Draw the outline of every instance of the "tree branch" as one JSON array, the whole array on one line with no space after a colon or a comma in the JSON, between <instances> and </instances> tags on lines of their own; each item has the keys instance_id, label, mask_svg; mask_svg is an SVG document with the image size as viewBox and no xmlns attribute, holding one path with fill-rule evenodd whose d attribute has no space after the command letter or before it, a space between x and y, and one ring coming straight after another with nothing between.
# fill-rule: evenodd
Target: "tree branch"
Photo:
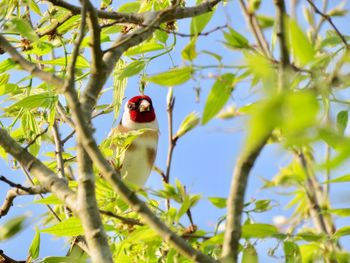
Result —
<instances>
[{"instance_id":1,"label":"tree branch","mask_svg":"<svg viewBox=\"0 0 350 263\"><path fill-rule=\"evenodd\" d=\"M43 194L48 192L41 186L28 187L24 187L20 185L17 185L17 187L12 188L8 191L4 201L1 207L0 208L0 218L6 215L13 204L14 199L18 196L26 195L30 195ZM0 179L3 180L3 179L4 178Z\"/></svg>"},{"instance_id":2,"label":"tree branch","mask_svg":"<svg viewBox=\"0 0 350 263\"><path fill-rule=\"evenodd\" d=\"M81 143L81 136L78 128L77 131L77 153L78 175L77 208L77 214L79 217L83 227L86 241L89 248L90 255L93 262L113 262L111 253L98 209L95 193L95 180L93 172L93 168L91 160L85 151ZM92 58L94 67L101 63L101 59L97 57L101 57L100 42L100 31L96 27L97 19L93 10L92 4L87 0L82 0L82 17L79 36L74 47L71 62L68 67L68 79L63 89L64 93L77 95L75 89L75 66L81 43L85 33L86 18L88 14L89 27L92 32L92 47L93 53ZM85 113L84 120L89 120L90 115ZM73 118L76 124L77 122L76 116L73 111ZM79 100L75 102L79 104ZM80 109L80 105L76 106Z\"/></svg>"},{"instance_id":3,"label":"tree branch","mask_svg":"<svg viewBox=\"0 0 350 263\"><path fill-rule=\"evenodd\" d=\"M141 222L135 219L121 216L114 213L110 211L102 210L100 208L99 212L104 215L107 216L114 218L121 221L123 223L132 226L137 225L141 226L145 225Z\"/></svg>"},{"instance_id":4,"label":"tree branch","mask_svg":"<svg viewBox=\"0 0 350 263\"><path fill-rule=\"evenodd\" d=\"M265 138L252 149L248 151L244 149L242 153L239 157L235 166L231 183L230 192L227 201L227 215L226 224L223 247L222 257L220 262L225 263L236 263L238 256L239 242L241 235L241 221L243 209L245 192L247 187L248 177L253 166L255 162L261 151L265 145L269 136Z\"/></svg>"},{"instance_id":5,"label":"tree branch","mask_svg":"<svg viewBox=\"0 0 350 263\"><path fill-rule=\"evenodd\" d=\"M147 12L138 14L142 19L138 21L134 21L135 24L144 25L128 34L122 36L116 40L108 50L104 52L103 60L105 65L104 69L97 82L92 85L93 81L89 84L82 96L81 102L83 103L85 109L89 109L91 111L94 106L101 91L108 77L113 70L117 62L125 51L131 47L136 46L151 36L152 34L159 25L164 22L195 16L211 11L221 0L211 0L193 7L174 7L156 12ZM97 13L98 17L99 13Z\"/></svg>"},{"instance_id":6,"label":"tree branch","mask_svg":"<svg viewBox=\"0 0 350 263\"><path fill-rule=\"evenodd\" d=\"M256 40L258 45L263 53L268 57L272 57L271 52L270 52L268 43L260 26L255 15L255 14L248 10L248 9L244 0L239 0L240 4L247 21L250 28Z\"/></svg>"},{"instance_id":7,"label":"tree branch","mask_svg":"<svg viewBox=\"0 0 350 263\"><path fill-rule=\"evenodd\" d=\"M327 20L332 27L340 38L344 44L347 50L349 46L347 42L347 41L343 35L338 29L333 22L332 18L329 15L325 14L320 10L317 7L313 2L312 0L307 0L307 1L312 7L316 13L320 15L323 19Z\"/></svg>"},{"instance_id":8,"label":"tree branch","mask_svg":"<svg viewBox=\"0 0 350 263\"><path fill-rule=\"evenodd\" d=\"M65 180L59 178L48 168L39 160L37 159L23 148L2 128L0 128L0 146L4 148L5 151L14 157L17 161L21 163L26 170L35 176L43 187L47 190L55 195L65 204L73 211L76 211L76 198L75 194L66 184Z\"/></svg>"}]
</instances>

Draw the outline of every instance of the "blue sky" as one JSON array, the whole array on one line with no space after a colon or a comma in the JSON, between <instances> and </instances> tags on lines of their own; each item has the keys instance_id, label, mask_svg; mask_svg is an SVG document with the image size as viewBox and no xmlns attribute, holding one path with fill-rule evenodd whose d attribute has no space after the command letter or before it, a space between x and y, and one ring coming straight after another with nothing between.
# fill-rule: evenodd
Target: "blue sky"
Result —
<instances>
[{"instance_id":1,"label":"blue sky","mask_svg":"<svg viewBox=\"0 0 350 263\"><path fill-rule=\"evenodd\" d=\"M204 126L199 126L179 140L175 149L171 174L171 183L176 177L185 185L190 193L201 193L203 198L192 211L195 223L200 227L208 231L212 231L218 218L224 214L225 210L216 209L206 198L215 196L224 197L228 194L232 171L237 157L245 140L245 118L240 118L228 120L214 119ZM270 179L290 160L288 154L277 145L269 145L264 150L251 174L245 200L253 198L260 199L272 199L281 204L266 213L254 215L255 222L261 222L272 223L273 216L279 215L290 216L292 211L283 209L290 197L277 195L275 190L261 190L262 184L261 177ZM46 212L45 207L31 204L33 197L20 197L15 200L15 205L6 217L0 219L0 224L14 216L25 213L29 215L28 226L22 233L5 242L0 244L0 248L14 258L23 260L27 255L27 249L34 235L35 223L42 212ZM195 82L190 81L183 85L174 88L174 94L176 98L174 113L174 131L178 127L185 116L192 111L203 112L204 103L214 80L206 77ZM168 148L166 101L167 88L155 85L150 83L146 89L145 93L151 96L155 106L161 133L156 164L160 168L165 169L167 146ZM204 32L226 23L229 16L229 25L252 40L251 35L239 8L238 1L232 1L224 7L221 5ZM241 54L226 49L221 42L223 34L219 31L207 37L203 36L198 39L197 50L208 50L216 52L224 57L224 64L231 65L239 64L242 59ZM63 255L67 249L62 245L62 241L42 233L41 257L52 255ZM249 82L239 83L228 104L241 106L251 102L254 97L250 95ZM100 141L107 136L113 122L113 114L98 117L93 121L96 128L96 138ZM165 56L154 61L148 66L147 73L157 73L171 68L172 64L170 58ZM180 66L184 64L179 53L188 42L189 38L178 37L176 49L171 53L175 66ZM17 182L23 182L24 178L19 171L10 170L4 161L0 160L0 172ZM338 188L332 187L332 203L340 207L346 207L349 203L344 201L343 186ZM267 249L275 245L274 241L263 241L259 246L259 254L260 262L267 262ZM129 98L138 93L138 76L129 80L125 96ZM162 183L159 174L153 173L146 186L153 189L162 189ZM348 18L343 19L333 19L337 26L343 34L349 35ZM274 16L273 0L263 1L262 14ZM215 61L207 56L199 56L194 64L207 65L215 64ZM190 18L179 22L179 32L188 33ZM201 88L200 102L196 102L194 88L199 84ZM101 97L101 103L111 103L111 92ZM0 200L4 199L7 188L4 184L0 184ZM341 1L330 1L330 8L335 6ZM338 224L345 224L346 220L337 220ZM280 262L280 259L270 259L269 262ZM106 89L113 84L109 80ZM194 1L188 1L186 5L191 5ZM304 23L301 10L299 16ZM347 173L346 166L342 173ZM205 75L211 71L204 71ZM63 134L68 132L62 129Z\"/></svg>"}]
</instances>

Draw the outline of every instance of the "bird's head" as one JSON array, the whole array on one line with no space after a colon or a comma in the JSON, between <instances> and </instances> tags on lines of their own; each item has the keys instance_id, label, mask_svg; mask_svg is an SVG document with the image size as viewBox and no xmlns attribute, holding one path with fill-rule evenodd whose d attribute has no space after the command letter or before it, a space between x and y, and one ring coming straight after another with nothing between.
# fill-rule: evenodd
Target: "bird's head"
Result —
<instances>
[{"instance_id":1,"label":"bird's head","mask_svg":"<svg viewBox=\"0 0 350 263\"><path fill-rule=\"evenodd\" d=\"M152 122L154 121L156 117L151 98L149 96L145 95L140 95L132 98L127 102L125 107L125 111L129 113L130 120L137 123L145 123Z\"/></svg>"}]
</instances>

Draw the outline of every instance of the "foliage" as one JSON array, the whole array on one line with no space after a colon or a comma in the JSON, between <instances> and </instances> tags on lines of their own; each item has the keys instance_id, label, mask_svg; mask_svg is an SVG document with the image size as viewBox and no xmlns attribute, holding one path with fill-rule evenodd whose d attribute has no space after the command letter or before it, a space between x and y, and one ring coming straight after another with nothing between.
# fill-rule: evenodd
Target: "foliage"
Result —
<instances>
[{"instance_id":1,"label":"foliage","mask_svg":"<svg viewBox=\"0 0 350 263\"><path fill-rule=\"evenodd\" d=\"M278 21L260 12L263 1L249 0L243 13L248 11L255 39L249 37L233 24L215 35L218 46L202 49L207 26L220 11L216 9L191 18L187 42L183 47L176 41L180 37L177 20L160 24L151 36L136 46L126 48L112 73L113 79L112 87L104 87L94 109L90 120L113 112L115 121L119 115L127 83L131 79L139 80L142 93L147 82L168 88L190 83L211 83L202 112L193 111L184 118L174 135L170 132L172 143L179 142L200 124L205 127L219 118L243 120L246 135L242 153L255 149L268 135L267 147L275 144L289 159L274 176L263 178L262 192L274 189L291 198L286 208L294 211L287 222L254 222L258 214L266 214L281 204L271 199L254 200L248 197L244 204L240 248L242 262L259 262L259 244L264 240L276 242L277 246L269 251L270 257L282 251L285 262L315 262L323 259L327 262L350 262L350 253L342 247L342 242L350 233L350 226L337 224L337 218L350 216L350 208L337 206L331 202L329 187L335 184L344 184L350 181L348 172L339 173L349 161L350 151L347 131L349 104L348 90L349 86L349 36L342 35L331 21L335 17L347 17L346 10L341 6L335 7L321 16L304 1L304 12L307 25L289 16L284 17L284 35L290 63L278 58ZM75 140L75 128L72 124L72 110L58 89L49 83L41 82L29 72L21 71L17 61L6 54L2 54L0 65L1 126L19 143L57 174L64 173L70 189L77 191L78 184L70 172L77 167ZM2 0L1 33L26 58L44 71L65 79L73 56L73 50L81 29L82 15L54 5L48 7L37 1L16 1ZM216 259L221 257L226 216L224 208L229 204L227 198L214 196L207 198L205 193L192 194L180 180L174 180L174 184L164 180L163 188L155 190L131 188L138 193L156 215L175 233L201 252ZM94 166L96 197L114 262L191 262L155 232L138 212L133 211L102 177L99 170ZM41 236L43 232L56 237L73 239L85 234L81 219L70 213L64 203L54 195L50 194L32 203L37 206L49 206L51 212L34 219L39 226L28 249L28 260L38 262L89 262L87 257L71 251L67 257L40 257L43 247ZM108 137L99 144L100 150L116 169L121 168L123 155L135 138L145 131L141 130ZM74 71L76 88L79 95L83 93L87 82L95 77L91 67L93 58L90 52L92 32L83 36ZM116 38L148 25L114 24L112 19L98 18L101 31L99 40L103 46L110 46ZM192 213L198 204L206 200L223 215L215 222L215 231L193 224ZM123 4L116 11L134 14L170 8L171 1L136 1ZM0 226L0 241L7 240L26 227L25 216L13 217ZM169 68L159 68L158 73L150 73L149 65L171 60L173 54L181 54L183 61ZM63 149L59 154L54 137L46 131L53 129L58 123L66 136L59 141ZM0 147L0 155L16 172L21 173L21 166ZM241 55L242 61L228 63L217 48L224 48L228 55ZM236 96L242 86L251 99L247 105L241 105ZM101 1L101 10L112 11L114 7L110 1ZM204 63L201 55L216 61L214 66ZM112 96L108 104L102 103L104 94ZM59 166L57 154L63 159L64 172ZM271 36L271 42L267 42L263 34ZM170 203L171 207L163 207L164 202ZM34 177L33 185L40 184ZM176 1L180 7L185 1ZM324 26L328 31L319 30ZM326 146L324 157L321 153ZM175 48L183 48L176 53ZM164 171L158 170L164 177ZM263 46L266 41L268 49Z\"/></svg>"}]
</instances>

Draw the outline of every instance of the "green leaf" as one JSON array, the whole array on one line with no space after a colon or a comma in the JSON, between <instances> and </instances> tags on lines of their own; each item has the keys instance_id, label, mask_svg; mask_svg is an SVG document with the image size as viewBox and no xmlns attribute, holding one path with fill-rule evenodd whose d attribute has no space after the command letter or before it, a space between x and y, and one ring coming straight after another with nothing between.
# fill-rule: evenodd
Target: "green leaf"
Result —
<instances>
[{"instance_id":1,"label":"green leaf","mask_svg":"<svg viewBox=\"0 0 350 263\"><path fill-rule=\"evenodd\" d=\"M118 10L118 12L133 13L137 13L140 7L140 2L129 2L131 3L126 3L120 6Z\"/></svg>"},{"instance_id":2,"label":"green leaf","mask_svg":"<svg viewBox=\"0 0 350 263\"><path fill-rule=\"evenodd\" d=\"M270 28L273 27L273 26L275 22L275 18L273 17L262 15L257 15L257 19L259 24L262 29Z\"/></svg>"},{"instance_id":3,"label":"green leaf","mask_svg":"<svg viewBox=\"0 0 350 263\"><path fill-rule=\"evenodd\" d=\"M336 239L338 239L344 236L346 236L350 235L350 226L347 226L340 228L334 233L332 237Z\"/></svg>"},{"instance_id":4,"label":"green leaf","mask_svg":"<svg viewBox=\"0 0 350 263\"><path fill-rule=\"evenodd\" d=\"M130 57L135 55L142 54L149 52L165 49L164 48L163 44L151 42L149 43L144 43L135 47L131 48L123 54Z\"/></svg>"},{"instance_id":5,"label":"green leaf","mask_svg":"<svg viewBox=\"0 0 350 263\"><path fill-rule=\"evenodd\" d=\"M227 200L226 198L216 197L210 197L208 198L211 203L218 208L226 208L226 204Z\"/></svg>"},{"instance_id":6,"label":"green leaf","mask_svg":"<svg viewBox=\"0 0 350 263\"><path fill-rule=\"evenodd\" d=\"M0 74L1 74L10 70L11 69L13 69L16 65L16 64L12 59L8 58L9 59L6 59L1 62L0 63Z\"/></svg>"},{"instance_id":7,"label":"green leaf","mask_svg":"<svg viewBox=\"0 0 350 263\"><path fill-rule=\"evenodd\" d=\"M222 60L222 56L221 56L216 53L210 51L204 50L203 49L200 53L206 54L214 58L218 61L221 62Z\"/></svg>"},{"instance_id":8,"label":"green leaf","mask_svg":"<svg viewBox=\"0 0 350 263\"><path fill-rule=\"evenodd\" d=\"M342 176L329 180L324 182L323 184L335 183L339 183L350 182L350 174L347 174Z\"/></svg>"},{"instance_id":9,"label":"green leaf","mask_svg":"<svg viewBox=\"0 0 350 263\"><path fill-rule=\"evenodd\" d=\"M272 200L257 200L255 203L255 208L253 209L255 213L256 212L261 213L269 210L273 207L270 205L271 201Z\"/></svg>"},{"instance_id":10,"label":"green leaf","mask_svg":"<svg viewBox=\"0 0 350 263\"><path fill-rule=\"evenodd\" d=\"M299 65L303 66L313 61L315 57L316 52L313 45L306 35L299 26L295 20L289 19L287 25L288 23L289 41L289 48L291 49L293 56L294 54L295 59Z\"/></svg>"},{"instance_id":11,"label":"green leaf","mask_svg":"<svg viewBox=\"0 0 350 263\"><path fill-rule=\"evenodd\" d=\"M40 8L35 1L36 0L29 0L29 4L30 10L31 10L40 16L42 16L40 9Z\"/></svg>"},{"instance_id":12,"label":"green leaf","mask_svg":"<svg viewBox=\"0 0 350 263\"><path fill-rule=\"evenodd\" d=\"M42 41L36 41L36 42L32 44L32 49L27 52L30 54L34 54L40 56L46 55L47 54L51 52L54 46L50 43Z\"/></svg>"},{"instance_id":13,"label":"green leaf","mask_svg":"<svg viewBox=\"0 0 350 263\"><path fill-rule=\"evenodd\" d=\"M137 74L143 70L146 64L147 63L143 60L136 60L127 65L126 67L120 70L121 71L117 73L117 75L119 79L127 78Z\"/></svg>"},{"instance_id":14,"label":"green leaf","mask_svg":"<svg viewBox=\"0 0 350 263\"><path fill-rule=\"evenodd\" d=\"M119 78L119 74L120 70L124 67L125 63L124 61L120 59L116 65L114 70L113 79L113 87L114 85L113 92L113 96L115 105L114 110L114 117L116 120L119 116L120 109L121 109L126 87L128 80L127 78L121 79Z\"/></svg>"},{"instance_id":15,"label":"green leaf","mask_svg":"<svg viewBox=\"0 0 350 263\"><path fill-rule=\"evenodd\" d=\"M258 263L258 256L256 250L253 245L249 244L243 250L242 261L240 262L245 263Z\"/></svg>"},{"instance_id":16,"label":"green leaf","mask_svg":"<svg viewBox=\"0 0 350 263\"><path fill-rule=\"evenodd\" d=\"M57 96L50 92L44 92L44 93L27 96L9 107L8 110L11 110L15 108L20 108L22 107L28 109L39 108L37 107L47 108L53 105L51 104L56 102L57 98Z\"/></svg>"},{"instance_id":17,"label":"green leaf","mask_svg":"<svg viewBox=\"0 0 350 263\"><path fill-rule=\"evenodd\" d=\"M4 74L0 75L0 86L3 85L7 84L9 80L10 75L8 74Z\"/></svg>"},{"instance_id":18,"label":"green leaf","mask_svg":"<svg viewBox=\"0 0 350 263\"><path fill-rule=\"evenodd\" d=\"M339 209L331 209L327 210L328 212L336 215L342 217L346 217L350 216L350 208L341 208Z\"/></svg>"},{"instance_id":19,"label":"green leaf","mask_svg":"<svg viewBox=\"0 0 350 263\"><path fill-rule=\"evenodd\" d=\"M191 113L187 115L180 125L179 129L178 130L175 135L176 138L180 138L181 137L193 129L199 124L200 120L198 113L194 112L191 112Z\"/></svg>"},{"instance_id":20,"label":"green leaf","mask_svg":"<svg viewBox=\"0 0 350 263\"><path fill-rule=\"evenodd\" d=\"M147 81L155 83L159 85L166 86L174 86L182 84L186 82L191 78L192 74L192 67L186 66L188 67L175 68L168 71L164 72L151 76L145 78L145 81Z\"/></svg>"},{"instance_id":21,"label":"green leaf","mask_svg":"<svg viewBox=\"0 0 350 263\"><path fill-rule=\"evenodd\" d=\"M50 60L45 60L41 61L42 64L46 64L58 66L67 66L66 64L68 63L71 58L71 56L67 56L67 61L65 57L61 57L56 59ZM78 56L76 62L75 68L82 69L90 68L90 64L84 57L80 56Z\"/></svg>"},{"instance_id":22,"label":"green leaf","mask_svg":"<svg viewBox=\"0 0 350 263\"><path fill-rule=\"evenodd\" d=\"M278 234L278 232L277 228L273 225L267 224L257 223L255 224L244 224L242 227L242 237L245 238L263 238L272 237L276 234Z\"/></svg>"},{"instance_id":23,"label":"green leaf","mask_svg":"<svg viewBox=\"0 0 350 263\"><path fill-rule=\"evenodd\" d=\"M261 3L261 0L249 0L248 3L248 10L252 13L256 12L260 7Z\"/></svg>"},{"instance_id":24,"label":"green leaf","mask_svg":"<svg viewBox=\"0 0 350 263\"><path fill-rule=\"evenodd\" d=\"M227 42L224 42L227 47L235 49L245 49L250 48L249 43L249 41L242 35L233 29L234 28L228 27L229 31L228 32L224 32L224 37L226 41Z\"/></svg>"},{"instance_id":25,"label":"green leaf","mask_svg":"<svg viewBox=\"0 0 350 263\"><path fill-rule=\"evenodd\" d=\"M25 216L20 216L12 218L11 219L7 221L2 225L0 227L0 241L3 241L10 238L19 232L23 229L23 224L26 218Z\"/></svg>"},{"instance_id":26,"label":"green leaf","mask_svg":"<svg viewBox=\"0 0 350 263\"><path fill-rule=\"evenodd\" d=\"M71 30L72 29L78 26L80 22L81 16L73 16L71 17L57 28L57 33L60 34L64 34Z\"/></svg>"},{"instance_id":27,"label":"green leaf","mask_svg":"<svg viewBox=\"0 0 350 263\"><path fill-rule=\"evenodd\" d=\"M348 111L340 111L337 115L337 128L340 134L343 136L348 123Z\"/></svg>"},{"instance_id":28,"label":"green leaf","mask_svg":"<svg viewBox=\"0 0 350 263\"><path fill-rule=\"evenodd\" d=\"M195 59L197 56L196 48L196 44L197 38L192 38L191 40L182 51L181 54L183 59L191 61Z\"/></svg>"},{"instance_id":29,"label":"green leaf","mask_svg":"<svg viewBox=\"0 0 350 263\"><path fill-rule=\"evenodd\" d=\"M182 203L180 208L179 209L175 218L176 222L178 222L183 215L187 212L191 205L191 201L189 195L186 195Z\"/></svg>"},{"instance_id":30,"label":"green leaf","mask_svg":"<svg viewBox=\"0 0 350 263\"><path fill-rule=\"evenodd\" d=\"M212 17L214 13L215 12L210 12L197 16L193 17L191 21L190 30L191 35L196 35L202 32L206 25L208 24ZM197 1L197 5L198 4L203 1Z\"/></svg>"},{"instance_id":31,"label":"green leaf","mask_svg":"<svg viewBox=\"0 0 350 263\"><path fill-rule=\"evenodd\" d=\"M40 232L45 233L46 233L58 236L76 236L83 235L84 233L81 223L79 219L75 217L72 217L68 219L63 221L62 221L55 225L51 227L44 229L40 230Z\"/></svg>"},{"instance_id":32,"label":"green leaf","mask_svg":"<svg viewBox=\"0 0 350 263\"><path fill-rule=\"evenodd\" d=\"M59 205L63 205L63 202L54 195L50 195L46 197L41 199L36 200L32 203L37 204L46 204Z\"/></svg>"},{"instance_id":33,"label":"green leaf","mask_svg":"<svg viewBox=\"0 0 350 263\"><path fill-rule=\"evenodd\" d=\"M221 110L228 100L231 94L235 80L235 75L230 73L226 73L218 77L211 90L209 94L206 102L204 108L202 120L203 125L210 121L217 113Z\"/></svg>"},{"instance_id":34,"label":"green leaf","mask_svg":"<svg viewBox=\"0 0 350 263\"><path fill-rule=\"evenodd\" d=\"M27 20L18 17L14 17L14 18L10 20L9 25L9 29L14 31L18 33L23 37L28 39L33 42L34 42L40 39L39 38Z\"/></svg>"},{"instance_id":35,"label":"green leaf","mask_svg":"<svg viewBox=\"0 0 350 263\"><path fill-rule=\"evenodd\" d=\"M40 233L37 229L35 233L35 234L29 249L29 255L31 259L37 259L39 257L40 247Z\"/></svg>"},{"instance_id":36,"label":"green leaf","mask_svg":"<svg viewBox=\"0 0 350 263\"><path fill-rule=\"evenodd\" d=\"M0 85L0 96L7 94L11 94L14 93L19 90L19 89L18 85L10 83L2 85Z\"/></svg>"},{"instance_id":37,"label":"green leaf","mask_svg":"<svg viewBox=\"0 0 350 263\"><path fill-rule=\"evenodd\" d=\"M301 257L300 250L297 244L293 242L289 241L285 241L283 244L283 247L285 255L285 263L301 263Z\"/></svg>"}]
</instances>

